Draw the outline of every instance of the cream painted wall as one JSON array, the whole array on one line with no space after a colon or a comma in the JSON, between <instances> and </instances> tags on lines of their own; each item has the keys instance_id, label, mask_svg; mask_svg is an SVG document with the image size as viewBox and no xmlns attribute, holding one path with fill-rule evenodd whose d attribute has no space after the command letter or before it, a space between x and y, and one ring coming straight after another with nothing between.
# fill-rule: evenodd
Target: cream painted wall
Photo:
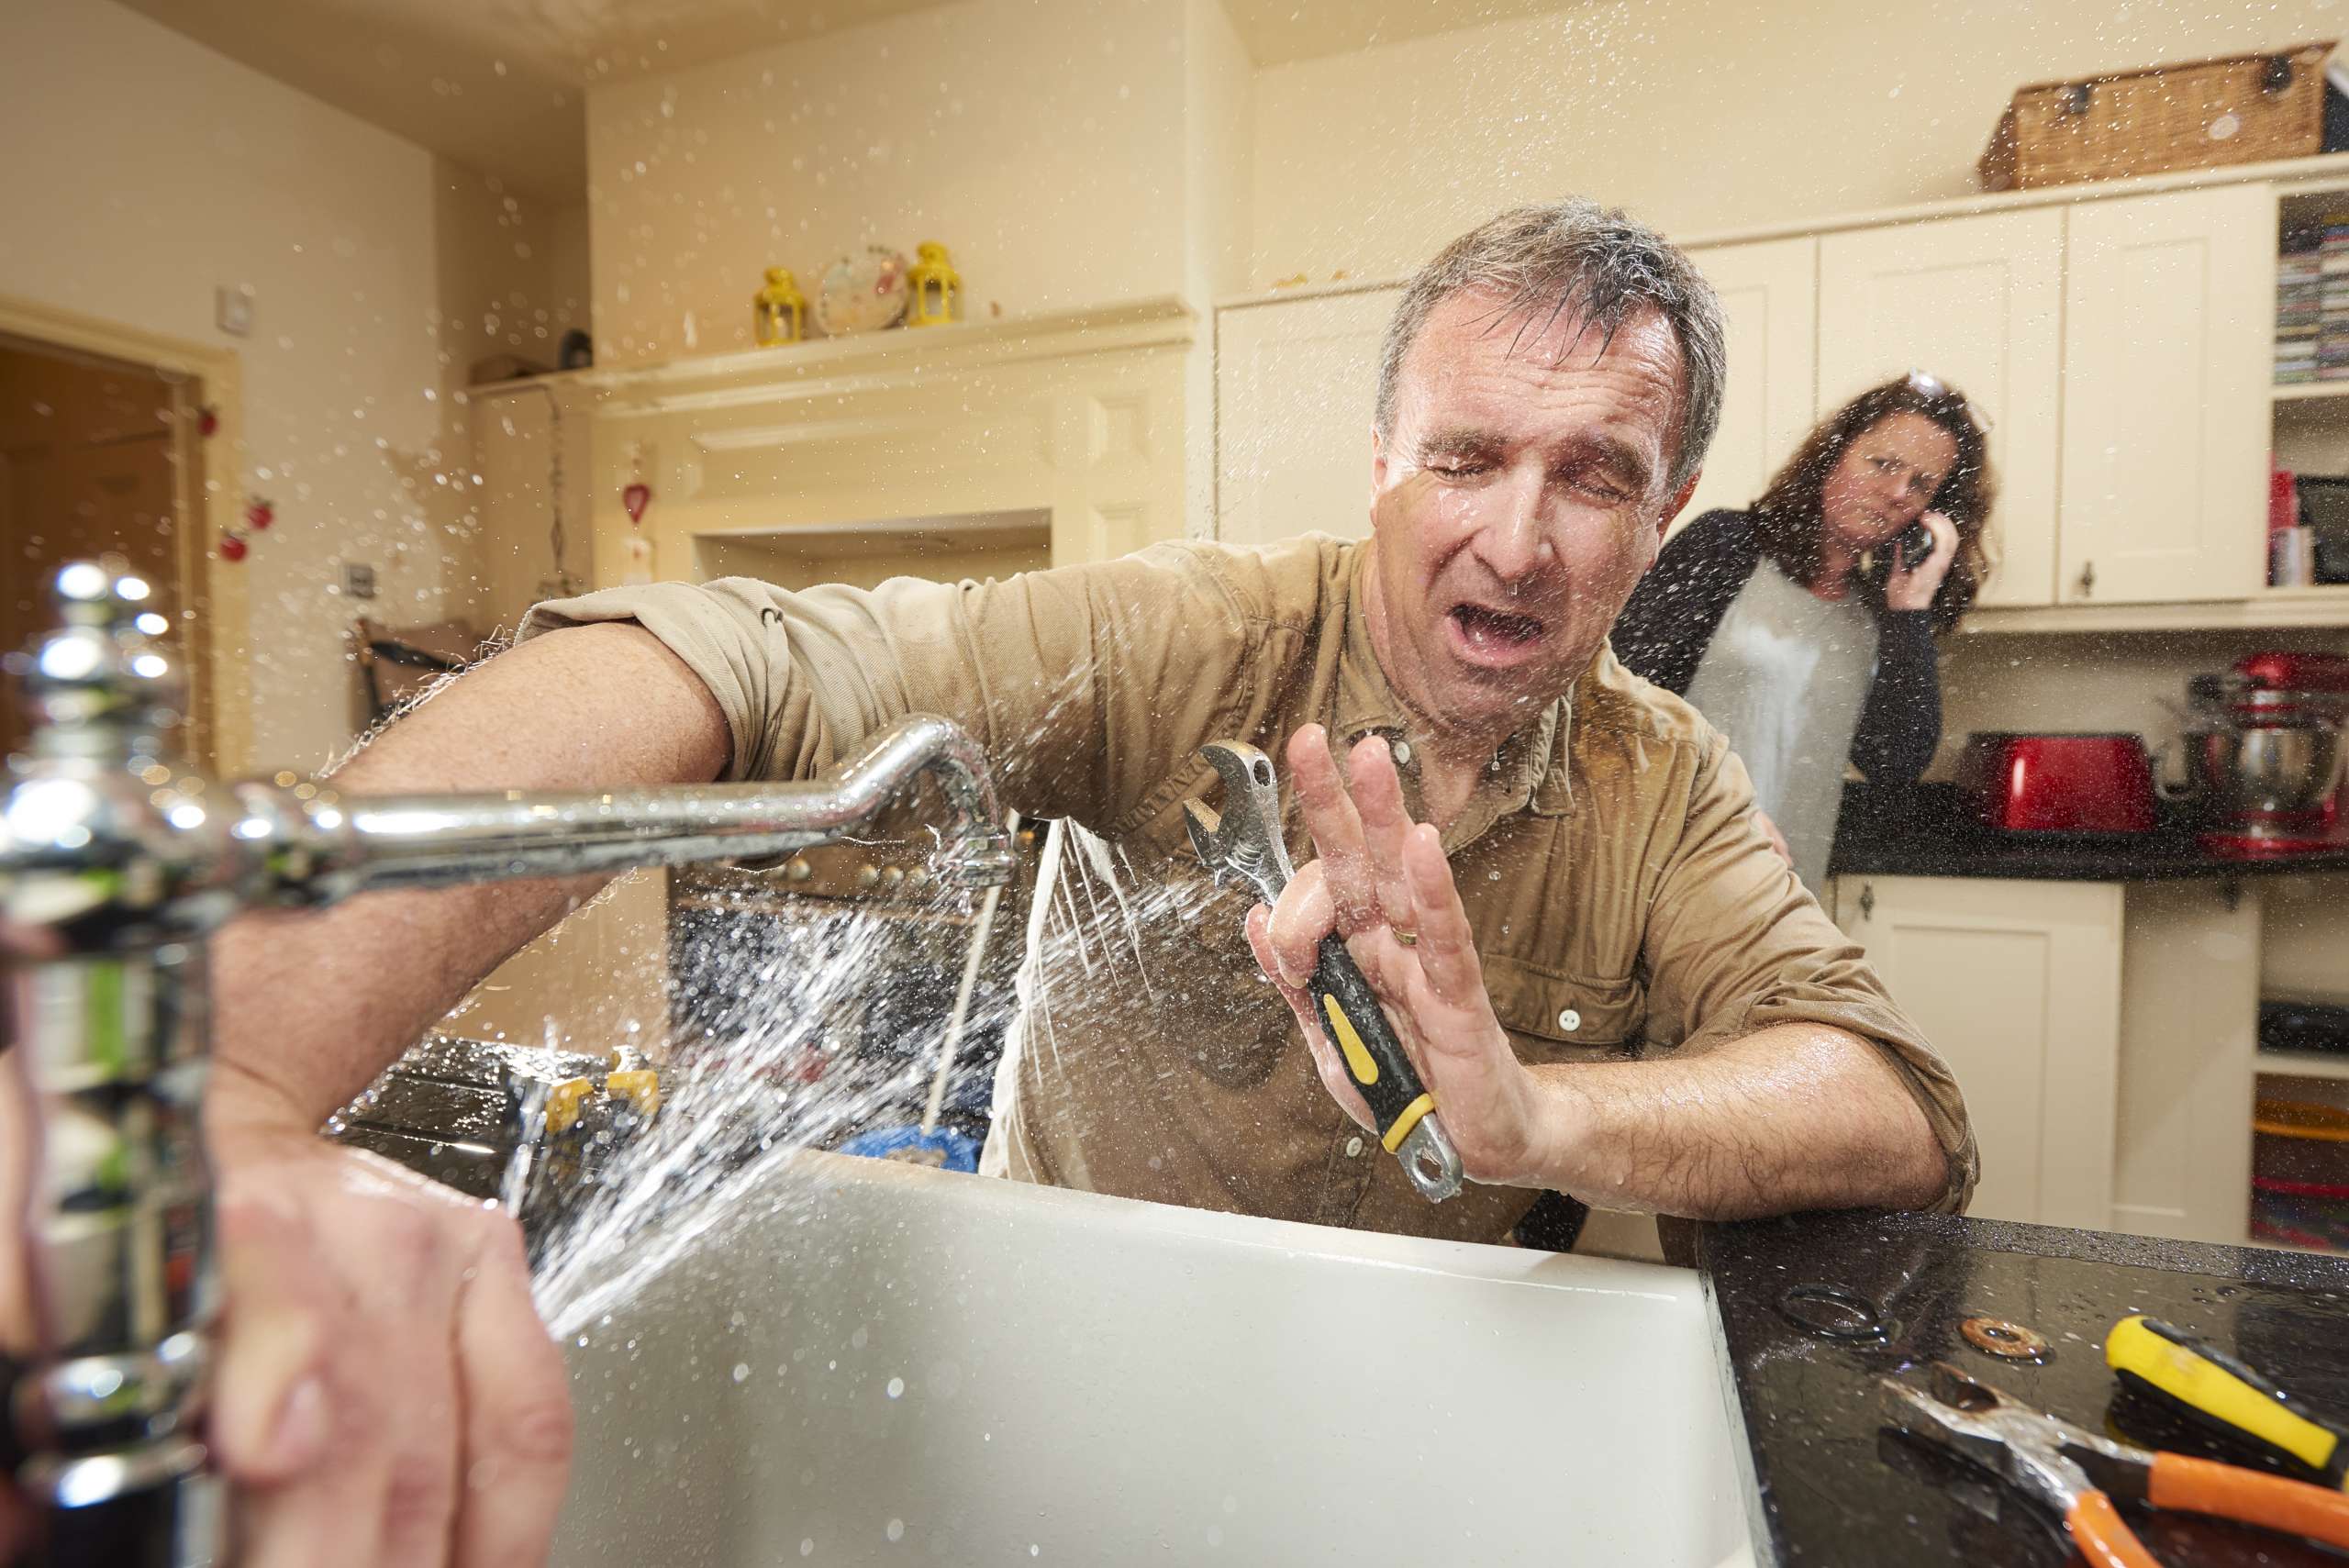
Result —
<instances>
[{"instance_id":1,"label":"cream painted wall","mask_svg":"<svg viewBox=\"0 0 2349 1568\"><path fill-rule=\"evenodd\" d=\"M1205 317L1217 299L1246 287L1252 246L1250 162L1253 135L1254 81L1252 63L1219 0L1184 0L1184 232L1186 242L1185 292ZM1186 398L1193 413L1186 428L1186 531L1199 538L1212 535L1215 516L1214 386L1215 343L1212 332L1204 332L1189 355L1186 371Z\"/></svg>"},{"instance_id":2,"label":"cream painted wall","mask_svg":"<svg viewBox=\"0 0 2349 1568\"><path fill-rule=\"evenodd\" d=\"M232 763L312 769L330 760L350 736L351 680L341 640L350 608L338 593L343 560L375 565L384 618L429 621L465 606L475 573L473 529L445 478L461 472L465 450L449 395L462 376L443 361L441 295L483 296L492 248L466 242L453 261L439 254L443 236L497 231L498 202L476 183L445 183L429 154L103 0L10 0L0 18L0 292L235 350L241 358L246 449L215 454L214 479L273 498L278 518L250 556L254 754ZM252 336L230 339L214 328L214 287L247 284L256 294Z\"/></svg>"},{"instance_id":3,"label":"cream painted wall","mask_svg":"<svg viewBox=\"0 0 2349 1568\"><path fill-rule=\"evenodd\" d=\"M923 239L946 241L965 282L970 315L1024 314L1179 292L1186 277L1183 109L1184 0L970 0L749 54L715 64L590 91L587 114L592 250L598 363L635 363L750 346L750 301L765 265L792 267L808 294L832 259L863 243L881 240L907 252Z\"/></svg>"},{"instance_id":4,"label":"cream painted wall","mask_svg":"<svg viewBox=\"0 0 2349 1568\"><path fill-rule=\"evenodd\" d=\"M2097 1L2014 0L1803 0L1799 6L1722 6L1711 0L1603 0L1597 4L1260 72L1256 75L1252 287L1295 273L1401 276L1463 228L1507 204L1575 192L1626 206L1672 234L1688 235L1967 195L1976 188L1971 169L2013 89L2029 82L2340 36L2349 19L2349 0L2290 0L2254 6L2236 0Z\"/></svg>"}]
</instances>

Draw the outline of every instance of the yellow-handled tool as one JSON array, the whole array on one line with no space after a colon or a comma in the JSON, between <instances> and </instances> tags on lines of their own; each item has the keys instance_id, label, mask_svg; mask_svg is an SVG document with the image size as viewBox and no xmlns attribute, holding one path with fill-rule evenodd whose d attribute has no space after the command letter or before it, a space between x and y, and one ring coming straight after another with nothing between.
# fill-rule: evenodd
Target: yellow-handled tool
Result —
<instances>
[{"instance_id":1,"label":"yellow-handled tool","mask_svg":"<svg viewBox=\"0 0 2349 1568\"><path fill-rule=\"evenodd\" d=\"M1464 1178L1463 1162L1442 1125L1433 1102L1341 937L1333 932L1323 938L1308 988L1328 1040L1338 1051L1374 1116L1384 1148L1397 1158L1415 1188L1432 1203L1458 1194ZM1201 753L1224 782L1224 807L1218 813L1196 799L1184 804L1186 829L1200 860L1215 880L1247 884L1269 906L1276 901L1294 873L1282 834L1276 777L1271 760L1262 750L1237 740L1218 740L1201 748Z\"/></svg>"},{"instance_id":2,"label":"yellow-handled tool","mask_svg":"<svg viewBox=\"0 0 2349 1568\"><path fill-rule=\"evenodd\" d=\"M2326 1485L2349 1492L2349 1429L2309 1409L2252 1367L2203 1340L2157 1318L2132 1315L2116 1324L2106 1340L2106 1361L2132 1387L2149 1391L2200 1424L2252 1444L2322 1477Z\"/></svg>"}]
</instances>

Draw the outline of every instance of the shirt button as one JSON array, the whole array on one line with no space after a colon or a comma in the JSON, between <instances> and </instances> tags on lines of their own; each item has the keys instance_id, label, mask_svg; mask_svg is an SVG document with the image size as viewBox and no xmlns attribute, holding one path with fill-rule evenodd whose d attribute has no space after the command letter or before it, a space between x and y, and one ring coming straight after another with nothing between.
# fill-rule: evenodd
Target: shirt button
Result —
<instances>
[{"instance_id":1,"label":"shirt button","mask_svg":"<svg viewBox=\"0 0 2349 1568\"><path fill-rule=\"evenodd\" d=\"M1345 1146L1345 1153L1350 1157L1357 1156L1363 1151L1364 1140L1358 1136L1353 1136L1349 1138Z\"/></svg>"},{"instance_id":2,"label":"shirt button","mask_svg":"<svg viewBox=\"0 0 2349 1568\"><path fill-rule=\"evenodd\" d=\"M1399 766L1407 766L1411 761L1411 748L1408 740L1397 740L1392 750L1393 761Z\"/></svg>"},{"instance_id":3,"label":"shirt button","mask_svg":"<svg viewBox=\"0 0 2349 1568\"><path fill-rule=\"evenodd\" d=\"M1561 1011L1558 1017L1558 1025L1563 1032L1573 1033L1578 1029L1582 1021L1579 1012L1570 1007Z\"/></svg>"}]
</instances>

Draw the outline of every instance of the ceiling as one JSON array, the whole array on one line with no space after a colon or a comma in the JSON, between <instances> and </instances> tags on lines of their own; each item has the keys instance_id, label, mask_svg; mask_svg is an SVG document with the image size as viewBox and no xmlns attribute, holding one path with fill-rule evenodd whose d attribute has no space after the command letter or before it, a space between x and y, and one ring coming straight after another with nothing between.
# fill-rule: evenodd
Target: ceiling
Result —
<instances>
[{"instance_id":1,"label":"ceiling","mask_svg":"<svg viewBox=\"0 0 2349 1568\"><path fill-rule=\"evenodd\" d=\"M588 83L668 70L938 6L946 0L119 0L130 8L217 51L438 153L501 177L525 193L564 204L584 199L585 168L583 90Z\"/></svg>"},{"instance_id":2,"label":"ceiling","mask_svg":"<svg viewBox=\"0 0 2349 1568\"><path fill-rule=\"evenodd\" d=\"M428 149L500 177L525 193L563 203L583 199L585 182L583 90L589 83L667 70L948 4L953 0L119 0L131 8L206 47ZM1253 62L1277 65L1559 8L1570 0L1221 0Z\"/></svg>"}]
</instances>

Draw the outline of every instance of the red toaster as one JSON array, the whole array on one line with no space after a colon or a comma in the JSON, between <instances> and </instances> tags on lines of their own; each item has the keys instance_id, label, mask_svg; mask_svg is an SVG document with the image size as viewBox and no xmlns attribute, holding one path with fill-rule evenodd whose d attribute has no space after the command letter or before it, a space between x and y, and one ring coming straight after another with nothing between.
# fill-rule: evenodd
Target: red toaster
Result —
<instances>
[{"instance_id":1,"label":"red toaster","mask_svg":"<svg viewBox=\"0 0 2349 1568\"><path fill-rule=\"evenodd\" d=\"M1991 732L1970 734L1959 762L1958 784L1987 826L2002 831L2114 834L2148 832L2156 825L2152 765L2143 740L2136 734L2034 734Z\"/></svg>"}]
</instances>

